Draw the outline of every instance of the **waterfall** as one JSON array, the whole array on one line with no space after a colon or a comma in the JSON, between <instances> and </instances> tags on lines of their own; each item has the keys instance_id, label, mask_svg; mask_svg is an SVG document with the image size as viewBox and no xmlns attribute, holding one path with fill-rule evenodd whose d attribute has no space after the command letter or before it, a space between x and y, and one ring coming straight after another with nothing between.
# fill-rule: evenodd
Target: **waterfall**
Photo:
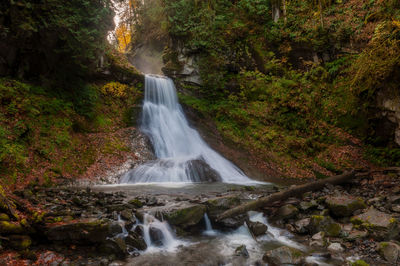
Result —
<instances>
[{"instance_id":1,"label":"waterfall","mask_svg":"<svg viewBox=\"0 0 400 266\"><path fill-rule=\"evenodd\" d=\"M190 126L178 101L176 90L174 85L171 79L164 77L152 75L146 75L145 80L145 96L143 106L141 121L141 129L150 139L154 149L157 160L141 165L125 174L120 181L120 183L187 182L211 182L220 181L228 183L245 183L252 182L242 171L207 145L196 130Z\"/></svg>"},{"instance_id":2,"label":"waterfall","mask_svg":"<svg viewBox=\"0 0 400 266\"><path fill-rule=\"evenodd\" d=\"M186 243L182 241L175 238L174 234L169 225L168 222L159 220L152 215L146 213L143 218L143 224L135 225L142 227L143 231L143 237L147 245L146 252L153 252L165 250L166 251L175 251L177 247L186 244Z\"/></svg>"},{"instance_id":3,"label":"waterfall","mask_svg":"<svg viewBox=\"0 0 400 266\"><path fill-rule=\"evenodd\" d=\"M204 215L204 218L206 230L203 233L204 235L213 236L217 235L217 231L213 230L210 219L209 218L206 212Z\"/></svg>"}]
</instances>

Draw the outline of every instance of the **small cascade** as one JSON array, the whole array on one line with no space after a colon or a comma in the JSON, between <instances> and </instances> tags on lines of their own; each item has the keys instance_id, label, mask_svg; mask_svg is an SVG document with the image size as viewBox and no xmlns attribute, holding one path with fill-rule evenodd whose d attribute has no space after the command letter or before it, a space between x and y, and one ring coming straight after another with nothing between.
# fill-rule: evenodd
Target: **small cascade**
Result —
<instances>
[{"instance_id":1,"label":"small cascade","mask_svg":"<svg viewBox=\"0 0 400 266\"><path fill-rule=\"evenodd\" d=\"M203 233L204 235L213 236L217 235L217 231L215 231L212 227L212 225L210 220L206 212L204 215L204 218L206 230Z\"/></svg>"},{"instance_id":2,"label":"small cascade","mask_svg":"<svg viewBox=\"0 0 400 266\"><path fill-rule=\"evenodd\" d=\"M177 247L185 244L185 242L175 238L174 234L169 225L166 221L161 221L156 218L152 215L146 213L143 218L143 224L139 224L134 227L141 226L143 230L143 237L147 245L146 253L147 252L167 251L171 252L176 251Z\"/></svg>"},{"instance_id":3,"label":"small cascade","mask_svg":"<svg viewBox=\"0 0 400 266\"><path fill-rule=\"evenodd\" d=\"M118 214L117 219L118 224L122 227L122 233L118 234L117 237L122 237L124 238L128 236L129 234L126 228L125 227L125 221L122 219L120 214Z\"/></svg>"}]
</instances>

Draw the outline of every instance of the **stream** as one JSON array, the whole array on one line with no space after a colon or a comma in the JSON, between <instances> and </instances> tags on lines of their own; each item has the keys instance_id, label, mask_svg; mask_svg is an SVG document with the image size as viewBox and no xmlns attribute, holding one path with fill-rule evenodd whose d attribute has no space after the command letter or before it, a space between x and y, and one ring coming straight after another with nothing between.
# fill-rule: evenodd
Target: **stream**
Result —
<instances>
[{"instance_id":1,"label":"stream","mask_svg":"<svg viewBox=\"0 0 400 266\"><path fill-rule=\"evenodd\" d=\"M141 235L148 246L144 251L130 250L131 255L127 262L120 263L130 265L265 265L262 259L266 251L282 246L288 246L306 253L305 262L311 265L341 265L332 260L327 260L318 252L309 250L302 242L302 238L297 238L285 230L271 225L265 215L259 212L248 212L249 222L241 222L238 226L230 228L214 224L215 215L210 219L208 211L201 213L197 223L181 230L178 226L170 225L162 215L176 209L193 208L200 205L207 206L209 200L216 197L238 197L241 201L251 200L275 191L276 187L272 184L253 180L246 176L239 168L208 146L195 129L190 126L178 101L176 90L172 80L163 76L145 75L145 95L141 119L141 129L150 139L157 159L138 166L122 175L118 185L94 186L94 190L106 192L122 191L131 198L152 197L152 202L143 207L140 217L136 218L136 223L131 226L130 230ZM247 225L248 223L261 224L267 228L266 232L257 237L253 235ZM126 235L130 234L126 229L122 234ZM119 222L123 222L119 217Z\"/></svg>"}]
</instances>

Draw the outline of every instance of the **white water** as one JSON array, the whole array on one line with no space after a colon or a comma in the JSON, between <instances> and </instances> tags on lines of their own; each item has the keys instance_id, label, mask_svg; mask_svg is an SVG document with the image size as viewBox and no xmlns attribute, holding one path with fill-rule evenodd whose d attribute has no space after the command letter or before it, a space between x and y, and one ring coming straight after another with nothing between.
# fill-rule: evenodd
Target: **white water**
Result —
<instances>
[{"instance_id":1,"label":"white water","mask_svg":"<svg viewBox=\"0 0 400 266\"><path fill-rule=\"evenodd\" d=\"M142 113L141 130L148 135L154 148L155 154L158 160L144 164L125 174L119 183L154 183L177 182L198 182L207 181L202 165L200 167L193 167L193 160L202 160L219 174L222 182L231 183L244 183L255 182L250 179L238 168L208 146L201 137L197 131L190 126L178 101L176 90L174 85L171 79L165 77L150 75L146 75L145 80L145 96Z\"/></svg>"},{"instance_id":2,"label":"white water","mask_svg":"<svg viewBox=\"0 0 400 266\"><path fill-rule=\"evenodd\" d=\"M143 218L143 224L139 224L135 226L142 226L143 230L143 237L147 245L146 252L156 252L165 251L172 252L176 251L179 246L187 245L187 243L181 240L175 238L174 234L169 225L166 221L161 221L149 214L145 214ZM161 245L157 245L151 240L150 233L150 228L155 228L161 231L162 234Z\"/></svg>"},{"instance_id":3,"label":"white water","mask_svg":"<svg viewBox=\"0 0 400 266\"><path fill-rule=\"evenodd\" d=\"M219 233L217 231L212 228L212 225L210 220L206 212L204 215L204 218L206 229L203 233L205 235L211 236L215 236Z\"/></svg>"}]
</instances>

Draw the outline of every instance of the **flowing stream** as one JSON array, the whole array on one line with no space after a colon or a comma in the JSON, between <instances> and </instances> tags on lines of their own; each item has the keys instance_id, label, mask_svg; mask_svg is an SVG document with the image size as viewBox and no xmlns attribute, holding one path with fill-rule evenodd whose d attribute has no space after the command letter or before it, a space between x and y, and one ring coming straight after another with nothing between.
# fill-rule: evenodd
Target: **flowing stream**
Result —
<instances>
[{"instance_id":1,"label":"flowing stream","mask_svg":"<svg viewBox=\"0 0 400 266\"><path fill-rule=\"evenodd\" d=\"M220 181L226 183L244 183L255 182L250 179L238 168L207 145L196 130L190 126L178 101L176 90L173 81L166 77L151 75L146 75L145 80L145 96L143 106L141 121L141 129L150 139L154 149L157 160L141 165L124 175L119 183L155 183L178 182L211 182Z\"/></svg>"}]
</instances>

